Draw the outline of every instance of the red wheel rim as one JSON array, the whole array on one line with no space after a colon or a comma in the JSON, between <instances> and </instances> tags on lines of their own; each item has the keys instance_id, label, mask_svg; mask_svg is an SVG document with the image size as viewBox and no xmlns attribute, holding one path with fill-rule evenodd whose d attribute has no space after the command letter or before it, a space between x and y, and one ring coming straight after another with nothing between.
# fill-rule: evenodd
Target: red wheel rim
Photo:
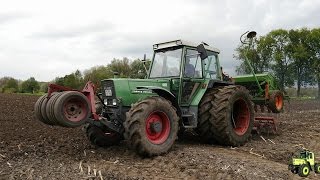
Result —
<instances>
[{"instance_id":1,"label":"red wheel rim","mask_svg":"<svg viewBox=\"0 0 320 180\"><path fill-rule=\"evenodd\" d=\"M86 105L86 102L82 101L78 99L72 98L74 99L70 99L64 103L63 110L64 115L67 120L74 122L78 122L84 119L86 116L88 112L88 109Z\"/></svg>"},{"instance_id":2,"label":"red wheel rim","mask_svg":"<svg viewBox=\"0 0 320 180\"><path fill-rule=\"evenodd\" d=\"M163 112L159 111L155 111L150 114L146 120L146 126L145 132L146 130L146 135L149 141L154 144L161 144L167 140L169 136L170 132L170 122L168 116ZM156 124L158 128L154 128Z\"/></svg>"},{"instance_id":3,"label":"red wheel rim","mask_svg":"<svg viewBox=\"0 0 320 180\"><path fill-rule=\"evenodd\" d=\"M242 135L246 133L249 127L250 121L250 115L249 108L246 102L242 99L238 99L234 104L233 106L232 119L232 123L234 132L238 135Z\"/></svg>"},{"instance_id":4,"label":"red wheel rim","mask_svg":"<svg viewBox=\"0 0 320 180\"><path fill-rule=\"evenodd\" d=\"M280 110L282 109L283 103L283 99L281 95L277 95L276 97L275 95L275 104L277 109Z\"/></svg>"}]
</instances>

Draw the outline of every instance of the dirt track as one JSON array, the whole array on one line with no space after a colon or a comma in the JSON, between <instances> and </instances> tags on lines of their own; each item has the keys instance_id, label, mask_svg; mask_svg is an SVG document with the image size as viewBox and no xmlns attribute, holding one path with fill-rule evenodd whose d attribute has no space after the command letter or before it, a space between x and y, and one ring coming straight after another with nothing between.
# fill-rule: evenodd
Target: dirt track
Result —
<instances>
[{"instance_id":1,"label":"dirt track","mask_svg":"<svg viewBox=\"0 0 320 180\"><path fill-rule=\"evenodd\" d=\"M33 114L33 106L38 97L34 96L7 94L0 94L0 179L82 179L93 178L96 170L96 179L100 179L99 172L104 179L148 179L152 178L161 179L175 179L179 178L196 179L299 179L298 175L293 175L287 169L287 163L291 152L295 151L294 145L303 144L309 149L315 152L316 156L320 158L320 111L320 103L315 101L292 101L289 109L287 105L287 111L279 116L279 135L271 135L263 134L266 142L257 135L253 135L252 140L243 147L235 148L204 144L198 143L197 137L190 132L186 136L186 140L179 141L169 153L163 156L143 159L130 150L123 144L105 149L96 147L90 144L81 128L71 129L56 127L50 127L35 120ZM320 175L316 176L312 171L308 178L319 179ZM90 166L90 173L87 172ZM80 163L83 171L79 167Z\"/></svg>"}]
</instances>

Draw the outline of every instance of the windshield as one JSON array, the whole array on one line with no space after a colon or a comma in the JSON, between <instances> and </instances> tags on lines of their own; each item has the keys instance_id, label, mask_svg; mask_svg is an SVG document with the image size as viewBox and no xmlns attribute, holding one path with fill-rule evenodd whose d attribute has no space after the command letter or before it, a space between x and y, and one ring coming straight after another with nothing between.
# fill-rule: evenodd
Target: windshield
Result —
<instances>
[{"instance_id":1,"label":"windshield","mask_svg":"<svg viewBox=\"0 0 320 180\"><path fill-rule=\"evenodd\" d=\"M154 60L152 65L150 74L150 78L167 77L175 77L180 75L180 67L182 51L182 48L177 48L179 49L168 49L161 51L159 51L155 52Z\"/></svg>"}]
</instances>

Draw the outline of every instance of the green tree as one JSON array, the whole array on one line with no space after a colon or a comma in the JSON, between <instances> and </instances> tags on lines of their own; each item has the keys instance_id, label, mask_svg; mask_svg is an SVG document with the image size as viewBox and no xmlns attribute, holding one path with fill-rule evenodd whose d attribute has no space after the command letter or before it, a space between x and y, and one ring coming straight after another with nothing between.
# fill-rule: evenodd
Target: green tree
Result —
<instances>
[{"instance_id":1,"label":"green tree","mask_svg":"<svg viewBox=\"0 0 320 180\"><path fill-rule=\"evenodd\" d=\"M100 81L104 79L107 79L113 77L113 73L112 72L108 67L104 66L97 66L93 67L88 70L84 71L84 83L88 82L86 81L91 81L99 87L100 87Z\"/></svg>"},{"instance_id":2,"label":"green tree","mask_svg":"<svg viewBox=\"0 0 320 180\"><path fill-rule=\"evenodd\" d=\"M40 90L38 91L46 93L48 92L48 87L49 83L47 82L38 83L40 84Z\"/></svg>"},{"instance_id":3,"label":"green tree","mask_svg":"<svg viewBox=\"0 0 320 180\"><path fill-rule=\"evenodd\" d=\"M15 93L18 92L19 88L18 87L18 80L15 79L11 77L4 77L0 79L0 84L1 92L11 93Z\"/></svg>"},{"instance_id":4,"label":"green tree","mask_svg":"<svg viewBox=\"0 0 320 180\"><path fill-rule=\"evenodd\" d=\"M316 29L312 29L309 37L310 47L310 48L312 51L312 57L311 55L312 64L311 69L314 75L314 79L317 83L318 87L318 98L320 101L320 28L314 28Z\"/></svg>"},{"instance_id":5,"label":"green tree","mask_svg":"<svg viewBox=\"0 0 320 180\"><path fill-rule=\"evenodd\" d=\"M63 85L69 87L76 89L80 89L83 85L83 80L81 72L78 69L77 71L68 75L64 76L63 80L63 82L64 80Z\"/></svg>"},{"instance_id":6,"label":"green tree","mask_svg":"<svg viewBox=\"0 0 320 180\"><path fill-rule=\"evenodd\" d=\"M150 65L150 61L148 59L145 63L145 66L144 64L141 60L137 59L133 61L130 65L130 78L138 78L142 79L146 77L147 73L148 70ZM147 72L146 70L147 68Z\"/></svg>"},{"instance_id":7,"label":"green tree","mask_svg":"<svg viewBox=\"0 0 320 180\"><path fill-rule=\"evenodd\" d=\"M56 77L54 81L55 84L62 86L64 86L64 78L62 77Z\"/></svg>"},{"instance_id":8,"label":"green tree","mask_svg":"<svg viewBox=\"0 0 320 180\"><path fill-rule=\"evenodd\" d=\"M249 61L252 66L255 73L262 73L269 70L271 67L270 68L270 63L272 60L272 39L269 37L262 36L260 37L254 41L254 44L252 48L248 50L246 45L241 44L236 50L236 54L234 57L239 60L242 60L240 66L236 67L236 73L239 74L250 74L253 72L251 72L249 67L245 62L246 55Z\"/></svg>"},{"instance_id":9,"label":"green tree","mask_svg":"<svg viewBox=\"0 0 320 180\"><path fill-rule=\"evenodd\" d=\"M30 77L29 79L23 82L22 81L21 88L21 92L24 93L35 93L39 91L40 87L39 83L36 81L34 77Z\"/></svg>"},{"instance_id":10,"label":"green tree","mask_svg":"<svg viewBox=\"0 0 320 180\"><path fill-rule=\"evenodd\" d=\"M113 59L110 64L107 65L108 69L109 69L113 72L115 72L119 73L119 76L122 77L129 77L130 75L131 68L130 67L130 63L128 58L124 57L122 60L118 59Z\"/></svg>"},{"instance_id":11,"label":"green tree","mask_svg":"<svg viewBox=\"0 0 320 180\"><path fill-rule=\"evenodd\" d=\"M280 88L283 89L286 85L291 87L294 83L294 79L292 75L291 76L292 71L290 68L292 61L289 57L288 46L290 41L289 36L289 34L287 30L279 29L278 30L274 30L267 34L267 37L270 38L270 39L272 43L271 48L272 46L272 57L274 62L272 66L272 68L275 74L279 81Z\"/></svg>"},{"instance_id":12,"label":"green tree","mask_svg":"<svg viewBox=\"0 0 320 180\"><path fill-rule=\"evenodd\" d=\"M312 78L312 74L310 70L311 64L311 58L312 52L310 49L310 44L309 40L310 32L308 29L302 28L304 29L296 30L290 30L289 32L289 36L290 42L288 46L288 56L291 58L292 62L291 67L297 83L297 94L298 98L300 96L301 86L303 82L307 83L311 82Z\"/></svg>"},{"instance_id":13,"label":"green tree","mask_svg":"<svg viewBox=\"0 0 320 180\"><path fill-rule=\"evenodd\" d=\"M78 70L74 71L76 72L63 76L65 77L59 77L55 78L54 83L59 85L69 87L75 89L80 89L83 85L83 80L84 82L81 72Z\"/></svg>"}]
</instances>

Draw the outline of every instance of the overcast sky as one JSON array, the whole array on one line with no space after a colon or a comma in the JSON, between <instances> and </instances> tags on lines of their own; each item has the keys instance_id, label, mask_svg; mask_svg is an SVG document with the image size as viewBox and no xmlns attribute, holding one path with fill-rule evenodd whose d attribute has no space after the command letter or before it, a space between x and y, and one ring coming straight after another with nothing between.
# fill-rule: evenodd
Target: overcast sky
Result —
<instances>
[{"instance_id":1,"label":"overcast sky","mask_svg":"<svg viewBox=\"0 0 320 180\"><path fill-rule=\"evenodd\" d=\"M1 2L0 9L0 77L9 76L19 79L25 80L32 76L41 81L49 81L58 76L63 76L72 72L77 69L84 70L97 65L106 65L114 58L128 57L132 59L142 58L144 53L151 57L153 44L176 39L185 39L190 41L199 42L203 41L221 50L220 60L225 72L234 75L234 66L239 63L233 58L234 50L239 43L239 35L248 30L255 30L260 35L264 35L273 29L280 28L288 29L305 27L310 28L319 27L320 19L320 0L314 0L222 0L218 1L200 0L163 0L159 1L143 0L126 1L122 0L106 1L56 0L52 1L42 0L37 1L33 0L21 1L10 0Z\"/></svg>"}]
</instances>

